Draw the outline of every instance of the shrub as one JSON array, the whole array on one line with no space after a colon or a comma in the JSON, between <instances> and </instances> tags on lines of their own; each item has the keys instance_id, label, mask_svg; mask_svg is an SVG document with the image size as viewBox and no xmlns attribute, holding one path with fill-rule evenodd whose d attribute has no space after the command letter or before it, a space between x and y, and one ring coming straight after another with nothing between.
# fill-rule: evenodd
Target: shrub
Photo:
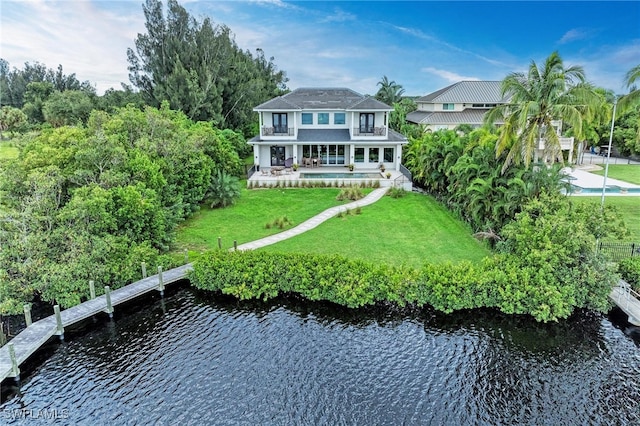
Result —
<instances>
[{"instance_id":1,"label":"shrub","mask_svg":"<svg viewBox=\"0 0 640 426\"><path fill-rule=\"evenodd\" d=\"M399 187L391 187L387 193L387 195L391 197L392 198L400 198L404 196L406 192L403 188Z\"/></svg>"},{"instance_id":2,"label":"shrub","mask_svg":"<svg viewBox=\"0 0 640 426\"><path fill-rule=\"evenodd\" d=\"M636 291L640 290L640 257L632 257L623 260L618 263L618 270L622 277L622 279L629 283Z\"/></svg>"},{"instance_id":3,"label":"shrub","mask_svg":"<svg viewBox=\"0 0 640 426\"><path fill-rule=\"evenodd\" d=\"M575 308L585 308L607 311L611 281L604 279L606 271L593 271L589 269L575 273L565 270L558 272L552 265L530 266L527 260L505 254L497 255L487 259L479 265L470 263L427 265L418 270L405 266L397 267L328 255L271 253L250 251L228 252L217 250L206 253L194 262L194 268L189 274L192 285L199 289L217 291L243 299L260 298L265 300L287 293L296 293L310 300L324 300L354 308L385 301L400 306L410 304L419 307L429 305L443 312L484 307L495 308L510 314L529 314L539 321L555 321L569 316Z\"/></svg>"},{"instance_id":4,"label":"shrub","mask_svg":"<svg viewBox=\"0 0 640 426\"><path fill-rule=\"evenodd\" d=\"M342 189L336 198L338 201L349 200L356 201L364 197L361 187L356 185Z\"/></svg>"}]
</instances>

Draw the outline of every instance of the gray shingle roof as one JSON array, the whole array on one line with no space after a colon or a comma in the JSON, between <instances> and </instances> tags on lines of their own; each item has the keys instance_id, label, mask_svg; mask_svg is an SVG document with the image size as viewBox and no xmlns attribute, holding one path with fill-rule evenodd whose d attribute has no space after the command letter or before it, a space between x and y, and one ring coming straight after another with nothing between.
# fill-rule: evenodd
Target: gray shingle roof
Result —
<instances>
[{"instance_id":1,"label":"gray shingle roof","mask_svg":"<svg viewBox=\"0 0 640 426\"><path fill-rule=\"evenodd\" d=\"M283 143L290 144L296 141L299 143L325 143L329 142L344 143L353 142L350 137L349 129L299 129L297 141L293 138L284 140L272 141L270 139L269 143ZM360 144L378 144L386 142L408 142L405 136L389 128L388 137L386 140L377 140L357 141ZM256 136L247 142L251 144L262 142L261 136Z\"/></svg>"},{"instance_id":2,"label":"gray shingle roof","mask_svg":"<svg viewBox=\"0 0 640 426\"><path fill-rule=\"evenodd\" d=\"M350 141L349 129L298 129L298 142L346 142Z\"/></svg>"},{"instance_id":3,"label":"gray shingle roof","mask_svg":"<svg viewBox=\"0 0 640 426\"><path fill-rule=\"evenodd\" d=\"M502 98L501 94L501 81L461 81L417 99L416 102L439 103L505 103L509 97Z\"/></svg>"},{"instance_id":4,"label":"gray shingle roof","mask_svg":"<svg viewBox=\"0 0 640 426\"><path fill-rule=\"evenodd\" d=\"M347 110L345 109L372 110L393 110L389 106L371 97L366 97L348 88L299 88L289 93L284 95L270 100L254 108L254 110L289 110L318 109Z\"/></svg>"}]
</instances>

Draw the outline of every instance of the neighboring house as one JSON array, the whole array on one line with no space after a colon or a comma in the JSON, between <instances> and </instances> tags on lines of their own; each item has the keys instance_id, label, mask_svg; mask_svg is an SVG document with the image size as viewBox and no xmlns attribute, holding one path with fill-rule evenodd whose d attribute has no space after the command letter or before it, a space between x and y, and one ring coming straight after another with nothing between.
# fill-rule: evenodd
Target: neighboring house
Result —
<instances>
[{"instance_id":1,"label":"neighboring house","mask_svg":"<svg viewBox=\"0 0 640 426\"><path fill-rule=\"evenodd\" d=\"M475 128L482 126L484 116L491 108L508 102L509 98L501 96L501 81L462 81L416 99L417 110L407 115L407 121L417 124L424 125L426 130L453 129L461 124L468 124Z\"/></svg>"},{"instance_id":2,"label":"neighboring house","mask_svg":"<svg viewBox=\"0 0 640 426\"><path fill-rule=\"evenodd\" d=\"M260 134L248 141L254 151L254 163L263 168L278 166L284 166L286 161L303 166L311 159L323 166L338 167L353 164L356 169L376 169L381 162L390 170L400 170L402 147L408 141L403 135L389 128L389 115L393 108L369 96L365 96L346 88L299 88L287 94L270 100L254 108L259 114Z\"/></svg>"},{"instance_id":3,"label":"neighboring house","mask_svg":"<svg viewBox=\"0 0 640 426\"><path fill-rule=\"evenodd\" d=\"M451 130L462 124L467 124L475 128L481 127L486 113L493 107L510 102L510 96L501 96L501 81L461 81L417 99L416 98L417 110L407 115L407 121L416 124L423 125L426 130L435 131L445 129ZM554 121L552 123L560 140L560 144L563 151L568 151L568 162L573 162L574 138L561 137L562 121ZM544 150L545 141L539 140L535 156L545 158ZM498 126L504 124L501 122L495 122Z\"/></svg>"}]
</instances>

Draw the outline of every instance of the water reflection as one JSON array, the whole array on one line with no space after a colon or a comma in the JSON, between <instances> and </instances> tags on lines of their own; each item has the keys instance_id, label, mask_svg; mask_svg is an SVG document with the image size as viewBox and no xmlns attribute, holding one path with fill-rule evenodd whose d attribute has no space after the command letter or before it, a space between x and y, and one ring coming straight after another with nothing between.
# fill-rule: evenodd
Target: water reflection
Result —
<instances>
[{"instance_id":1,"label":"water reflection","mask_svg":"<svg viewBox=\"0 0 640 426\"><path fill-rule=\"evenodd\" d=\"M607 317L582 311L560 324L538 324L525 317L507 316L491 310L475 310L446 315L427 309L410 311L375 307L359 310L289 298L266 303L258 301L239 302L231 298L186 289L142 307L130 307L128 312L116 311L116 320L77 331L25 379L22 388L0 406L1 410L55 408L68 410L72 423L199 424L623 424L639 423L640 360L636 344Z\"/></svg>"}]
</instances>

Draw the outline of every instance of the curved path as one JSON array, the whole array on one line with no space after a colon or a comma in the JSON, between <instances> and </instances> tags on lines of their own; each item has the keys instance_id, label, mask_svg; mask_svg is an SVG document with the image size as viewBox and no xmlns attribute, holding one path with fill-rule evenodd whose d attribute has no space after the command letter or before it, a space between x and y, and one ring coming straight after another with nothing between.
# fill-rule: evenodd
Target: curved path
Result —
<instances>
[{"instance_id":1,"label":"curved path","mask_svg":"<svg viewBox=\"0 0 640 426\"><path fill-rule=\"evenodd\" d=\"M365 197L360 200L343 205L330 208L293 228L286 231L257 240L236 246L238 250L252 250L276 243L296 236L312 229L331 218L342 212L369 205L379 200L389 189L389 187L375 189Z\"/></svg>"}]
</instances>

